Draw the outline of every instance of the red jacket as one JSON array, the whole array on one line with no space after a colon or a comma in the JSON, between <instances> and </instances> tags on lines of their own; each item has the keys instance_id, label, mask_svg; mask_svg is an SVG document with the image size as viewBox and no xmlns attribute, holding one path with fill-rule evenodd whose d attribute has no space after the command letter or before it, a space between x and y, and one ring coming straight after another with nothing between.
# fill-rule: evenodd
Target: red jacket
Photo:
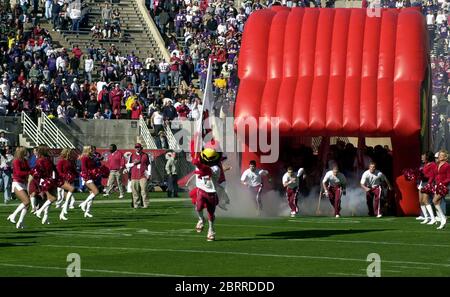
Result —
<instances>
[{"instance_id":1,"label":"red jacket","mask_svg":"<svg viewBox=\"0 0 450 297\"><path fill-rule=\"evenodd\" d=\"M53 179L53 173L55 169L53 164L51 160L48 158L42 157L37 159L36 163L35 168L39 174L39 178L44 179Z\"/></svg>"},{"instance_id":2,"label":"red jacket","mask_svg":"<svg viewBox=\"0 0 450 297\"><path fill-rule=\"evenodd\" d=\"M427 182L430 184L432 184L435 178L435 177L437 170L437 164L434 162L430 162L423 166L422 172L423 174L422 181Z\"/></svg>"},{"instance_id":3,"label":"red jacket","mask_svg":"<svg viewBox=\"0 0 450 297\"><path fill-rule=\"evenodd\" d=\"M28 177L30 173L30 169L27 161L25 160L14 159L12 163L13 171L13 181L16 182L21 183L25 183L28 181Z\"/></svg>"},{"instance_id":4,"label":"red jacket","mask_svg":"<svg viewBox=\"0 0 450 297\"><path fill-rule=\"evenodd\" d=\"M94 160L88 156L82 156L81 159L81 172L89 175L91 170L96 168Z\"/></svg>"},{"instance_id":5,"label":"red jacket","mask_svg":"<svg viewBox=\"0 0 450 297\"><path fill-rule=\"evenodd\" d=\"M141 104L139 103L133 103L131 113L131 119L132 119L136 120L140 118L140 116L142 113L143 108Z\"/></svg>"},{"instance_id":6,"label":"red jacket","mask_svg":"<svg viewBox=\"0 0 450 297\"><path fill-rule=\"evenodd\" d=\"M76 175L76 169L73 163L73 162L70 161L65 159L60 158L57 163L56 168L58 175L64 177L69 173L69 174Z\"/></svg>"},{"instance_id":7,"label":"red jacket","mask_svg":"<svg viewBox=\"0 0 450 297\"><path fill-rule=\"evenodd\" d=\"M111 170L119 170L124 168L125 162L123 157L123 153L119 151L115 151L115 152L108 156L107 167Z\"/></svg>"},{"instance_id":8,"label":"red jacket","mask_svg":"<svg viewBox=\"0 0 450 297\"><path fill-rule=\"evenodd\" d=\"M450 164L447 162L445 162L440 168L438 164L436 167L436 175L435 180L436 184L440 184L441 183L445 185L447 187L450 182Z\"/></svg>"},{"instance_id":9,"label":"red jacket","mask_svg":"<svg viewBox=\"0 0 450 297\"><path fill-rule=\"evenodd\" d=\"M122 99L124 95L123 91L120 89L117 90L115 87L109 94L109 98L111 106L118 106L120 107Z\"/></svg>"}]
</instances>

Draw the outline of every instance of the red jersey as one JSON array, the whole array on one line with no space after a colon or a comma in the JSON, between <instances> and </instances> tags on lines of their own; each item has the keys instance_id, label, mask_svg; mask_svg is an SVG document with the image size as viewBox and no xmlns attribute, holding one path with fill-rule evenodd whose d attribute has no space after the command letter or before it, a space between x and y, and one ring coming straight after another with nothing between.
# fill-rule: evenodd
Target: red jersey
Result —
<instances>
[{"instance_id":1,"label":"red jersey","mask_svg":"<svg viewBox=\"0 0 450 297\"><path fill-rule=\"evenodd\" d=\"M447 187L450 182L450 164L447 162L446 162L439 167L439 165L436 166L436 175L435 180L436 184L440 184L441 183L445 185Z\"/></svg>"},{"instance_id":2,"label":"red jersey","mask_svg":"<svg viewBox=\"0 0 450 297\"><path fill-rule=\"evenodd\" d=\"M14 159L12 163L13 171L13 181L16 182L21 183L25 183L28 181L28 177L30 173L30 168L27 161L25 160Z\"/></svg>"}]
</instances>

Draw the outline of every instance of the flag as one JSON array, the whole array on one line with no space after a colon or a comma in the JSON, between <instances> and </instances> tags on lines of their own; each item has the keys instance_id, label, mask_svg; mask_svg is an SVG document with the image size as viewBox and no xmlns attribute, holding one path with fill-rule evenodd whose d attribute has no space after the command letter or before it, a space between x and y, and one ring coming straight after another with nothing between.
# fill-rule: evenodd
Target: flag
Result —
<instances>
[{"instance_id":1,"label":"flag","mask_svg":"<svg viewBox=\"0 0 450 297\"><path fill-rule=\"evenodd\" d=\"M207 76L204 93L203 95L202 106L200 110L200 116L196 123L196 126L194 134L194 152L191 152L191 154L201 152L202 149L204 136L211 130L211 126L209 122L205 124L205 120L208 119L213 112L213 105L214 107L213 100L214 100L213 96L212 73L213 75L212 68L212 64L210 58L208 64Z\"/></svg>"}]
</instances>

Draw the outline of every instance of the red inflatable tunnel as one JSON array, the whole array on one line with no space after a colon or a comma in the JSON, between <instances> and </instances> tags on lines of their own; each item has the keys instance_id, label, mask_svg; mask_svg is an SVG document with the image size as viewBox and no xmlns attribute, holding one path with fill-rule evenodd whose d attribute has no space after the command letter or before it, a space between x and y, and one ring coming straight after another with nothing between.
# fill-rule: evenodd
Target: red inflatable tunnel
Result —
<instances>
[{"instance_id":1,"label":"red inflatable tunnel","mask_svg":"<svg viewBox=\"0 0 450 297\"><path fill-rule=\"evenodd\" d=\"M419 165L421 148L428 146L428 55L426 25L423 15L417 9L383 9L379 17L370 17L365 9L292 8L275 7L271 9L259 10L251 15L245 26L239 60L239 73L240 83L235 110L235 128L250 117L257 118L279 117L280 123L280 135L296 137L305 136L325 136L390 137L393 146L397 209L398 215L414 215L420 212L415 185L404 181L401 173L402 169ZM258 159L259 153L243 152L242 163L246 167L250 158Z\"/></svg>"}]
</instances>

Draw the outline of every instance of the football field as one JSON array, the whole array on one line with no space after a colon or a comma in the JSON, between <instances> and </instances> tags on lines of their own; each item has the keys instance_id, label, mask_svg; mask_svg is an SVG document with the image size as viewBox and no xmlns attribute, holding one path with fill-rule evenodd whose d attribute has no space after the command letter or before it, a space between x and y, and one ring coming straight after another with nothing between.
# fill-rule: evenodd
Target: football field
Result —
<instances>
[{"instance_id":1,"label":"football field","mask_svg":"<svg viewBox=\"0 0 450 297\"><path fill-rule=\"evenodd\" d=\"M75 253L80 256L81 276L303 276L367 276L366 270L372 262L367 261L368 254L377 253L381 260L381 276L450 276L450 233L449 229L437 230L435 226L420 225L414 218L384 217L380 219L364 217L345 217L337 219L332 217L223 218L218 215L216 222L216 242L206 242L206 227L202 234L195 231L196 218L189 199L174 199L162 198L162 194L150 193L150 208L133 210L130 206L130 194L120 201L115 194L107 199L100 196L95 200L92 210L93 218L85 219L79 207L69 211L69 221L58 221L59 209L51 208L50 215L50 225L42 225L34 215L28 215L25 219L26 229L18 230L5 219L15 209L16 202L4 206L1 195L0 218L0 276L65 276L69 264L68 255ZM86 194L76 194L78 203Z\"/></svg>"}]
</instances>

